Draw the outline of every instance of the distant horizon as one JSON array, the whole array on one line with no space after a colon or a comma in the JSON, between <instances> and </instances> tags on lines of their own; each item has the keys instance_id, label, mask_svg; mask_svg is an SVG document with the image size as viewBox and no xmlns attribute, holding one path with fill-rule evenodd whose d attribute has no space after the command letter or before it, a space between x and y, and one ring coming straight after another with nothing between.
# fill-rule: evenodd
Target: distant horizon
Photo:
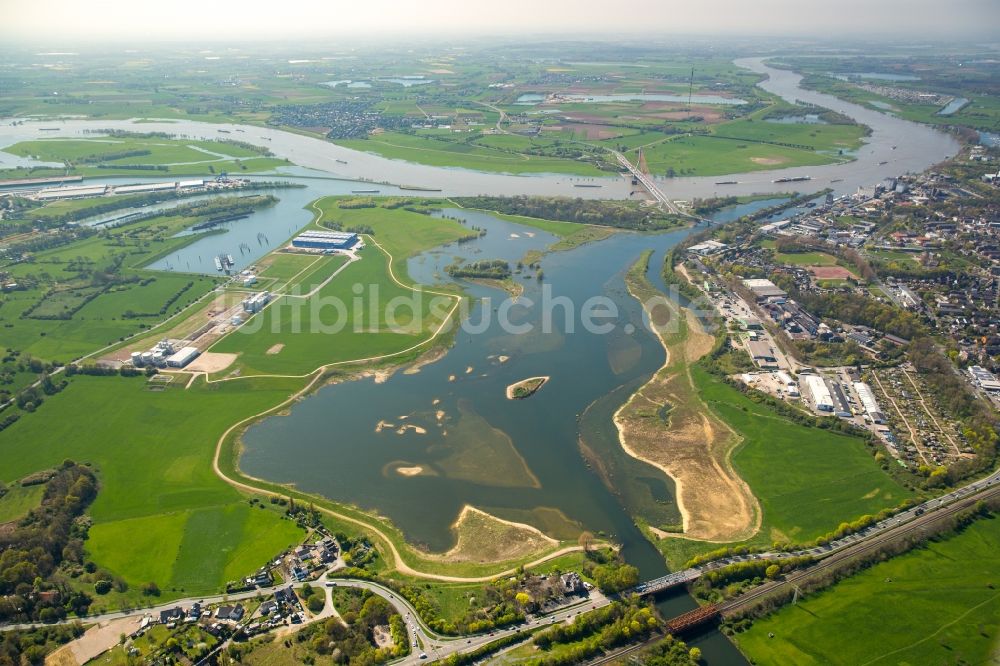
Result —
<instances>
[{"instance_id":1,"label":"distant horizon","mask_svg":"<svg viewBox=\"0 0 1000 666\"><path fill-rule=\"evenodd\" d=\"M535 39L570 37L585 39L641 36L672 39L755 38L867 41L888 39L894 42L986 42L983 46L1000 48L1000 4L992 0L956 0L950 4L931 0L889 1L873 6L865 0L843 0L837 3L816 3L805 0L759 0L753 4L729 0L698 8L673 0L635 0L622 11L601 5L584 11L579 1L555 0L540 4L525 0L508 0L502 7L483 9L458 0L428 0L422 3L402 3L389 0L371 0L358 4L306 0L280 7L261 1L201 3L190 0L177 0L168 7L117 0L100 0L84 3L67 0L0 0L4 20L0 27L0 38L19 44L144 44L280 42L292 39L370 42L388 38L421 41L458 38Z\"/></svg>"}]
</instances>

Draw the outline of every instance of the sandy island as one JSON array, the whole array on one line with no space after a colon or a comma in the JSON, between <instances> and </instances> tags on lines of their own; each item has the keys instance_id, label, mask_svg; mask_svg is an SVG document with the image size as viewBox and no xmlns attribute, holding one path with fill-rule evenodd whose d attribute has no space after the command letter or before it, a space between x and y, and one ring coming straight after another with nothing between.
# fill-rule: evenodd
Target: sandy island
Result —
<instances>
[{"instance_id":1,"label":"sandy island","mask_svg":"<svg viewBox=\"0 0 1000 666\"><path fill-rule=\"evenodd\" d=\"M539 376L524 379L509 385L506 389L506 397L511 400L518 399L523 399L529 397L539 390L542 386L548 382L550 378L549 376ZM519 390L526 391L518 395Z\"/></svg>"}]
</instances>

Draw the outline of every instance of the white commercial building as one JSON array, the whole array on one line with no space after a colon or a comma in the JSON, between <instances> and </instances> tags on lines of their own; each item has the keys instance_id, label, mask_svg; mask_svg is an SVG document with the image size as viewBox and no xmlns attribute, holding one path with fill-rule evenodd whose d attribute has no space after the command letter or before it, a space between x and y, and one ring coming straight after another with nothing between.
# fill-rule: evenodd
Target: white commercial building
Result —
<instances>
[{"instance_id":1,"label":"white commercial building","mask_svg":"<svg viewBox=\"0 0 1000 666\"><path fill-rule=\"evenodd\" d=\"M872 390L866 383L860 382L854 382L853 386L860 400L865 411L873 423L878 424L884 423L885 419Z\"/></svg>"},{"instance_id":2,"label":"white commercial building","mask_svg":"<svg viewBox=\"0 0 1000 666\"><path fill-rule=\"evenodd\" d=\"M830 391L824 379L818 375L804 374L800 376L800 383L803 384L817 410L828 412L833 412L833 403Z\"/></svg>"}]
</instances>

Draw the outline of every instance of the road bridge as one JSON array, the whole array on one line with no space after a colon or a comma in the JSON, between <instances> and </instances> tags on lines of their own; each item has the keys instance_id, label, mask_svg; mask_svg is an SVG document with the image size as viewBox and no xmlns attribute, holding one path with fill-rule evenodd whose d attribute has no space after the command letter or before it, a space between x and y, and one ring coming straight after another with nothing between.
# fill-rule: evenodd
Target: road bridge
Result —
<instances>
[{"instance_id":1,"label":"road bridge","mask_svg":"<svg viewBox=\"0 0 1000 666\"><path fill-rule=\"evenodd\" d=\"M630 162L620 151L611 150L613 154L622 166L628 170L638 182L642 184L652 197L659 203L663 205L672 213L678 215L685 215L676 204L667 197L658 187L652 177L645 173L635 165Z\"/></svg>"}]
</instances>

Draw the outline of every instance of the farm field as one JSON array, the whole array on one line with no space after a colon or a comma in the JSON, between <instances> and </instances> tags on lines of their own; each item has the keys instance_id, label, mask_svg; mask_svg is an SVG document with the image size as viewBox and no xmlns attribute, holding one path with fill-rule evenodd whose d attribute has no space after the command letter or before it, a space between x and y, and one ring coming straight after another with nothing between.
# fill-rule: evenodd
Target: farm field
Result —
<instances>
[{"instance_id":1,"label":"farm field","mask_svg":"<svg viewBox=\"0 0 1000 666\"><path fill-rule=\"evenodd\" d=\"M588 162L562 158L532 155L461 141L445 141L438 138L387 132L364 139L338 140L338 144L352 149L375 153L385 157L435 166L457 167L484 171L514 173L561 173L584 176L613 176L614 172L601 171ZM521 137L511 137L521 144ZM496 139L508 139L504 136Z\"/></svg>"},{"instance_id":2,"label":"farm field","mask_svg":"<svg viewBox=\"0 0 1000 666\"><path fill-rule=\"evenodd\" d=\"M658 176L671 173L687 176L711 176L782 168L829 164L841 161L842 158L802 149L757 142L701 135L670 138L643 147L642 153L651 174ZM638 156L638 149L630 149L625 156L634 161Z\"/></svg>"},{"instance_id":3,"label":"farm field","mask_svg":"<svg viewBox=\"0 0 1000 666\"><path fill-rule=\"evenodd\" d=\"M228 171L243 172L264 171L288 164L285 160L266 157L263 152L246 146L223 142L128 136L87 139L44 139L21 142L5 148L5 152L46 162L62 162L74 172L92 176L124 175L153 176L160 174L190 175Z\"/></svg>"},{"instance_id":4,"label":"farm field","mask_svg":"<svg viewBox=\"0 0 1000 666\"><path fill-rule=\"evenodd\" d=\"M230 578L250 572L294 539L297 529L274 512L250 507L241 494L213 474L211 464L216 440L232 423L280 402L302 385L294 380L255 380L217 385L196 384L187 390L177 386L158 391L148 390L146 378L75 376L65 390L48 398L38 414L28 414L0 433L0 458L5 460L0 479L6 484L33 472L56 466L67 458L94 464L101 488L89 512L94 522L86 548L95 562L125 579L133 589L153 578L165 592L175 587L195 594L215 591Z\"/></svg>"},{"instance_id":5,"label":"farm field","mask_svg":"<svg viewBox=\"0 0 1000 666\"><path fill-rule=\"evenodd\" d=\"M792 423L751 400L695 364L691 369L692 376L702 398L723 421L742 436L743 440L731 457L734 468L758 499L763 512L761 531L746 543L768 545L775 541L799 543L810 541L836 528L841 523L897 505L912 494L881 470L860 439ZM661 542L672 564L681 565L697 553L715 549L721 545L667 539Z\"/></svg>"},{"instance_id":6,"label":"farm field","mask_svg":"<svg viewBox=\"0 0 1000 666\"><path fill-rule=\"evenodd\" d=\"M1000 521L995 516L975 522L961 532L879 564L837 583L831 588L800 599L796 605L784 607L769 616L755 621L748 631L735 635L740 649L756 663L777 663L799 666L815 664L893 664L922 665L991 663L996 659L997 640L1000 629L1000 577ZM872 621L877 617L878 631L873 631Z\"/></svg>"}]
</instances>

